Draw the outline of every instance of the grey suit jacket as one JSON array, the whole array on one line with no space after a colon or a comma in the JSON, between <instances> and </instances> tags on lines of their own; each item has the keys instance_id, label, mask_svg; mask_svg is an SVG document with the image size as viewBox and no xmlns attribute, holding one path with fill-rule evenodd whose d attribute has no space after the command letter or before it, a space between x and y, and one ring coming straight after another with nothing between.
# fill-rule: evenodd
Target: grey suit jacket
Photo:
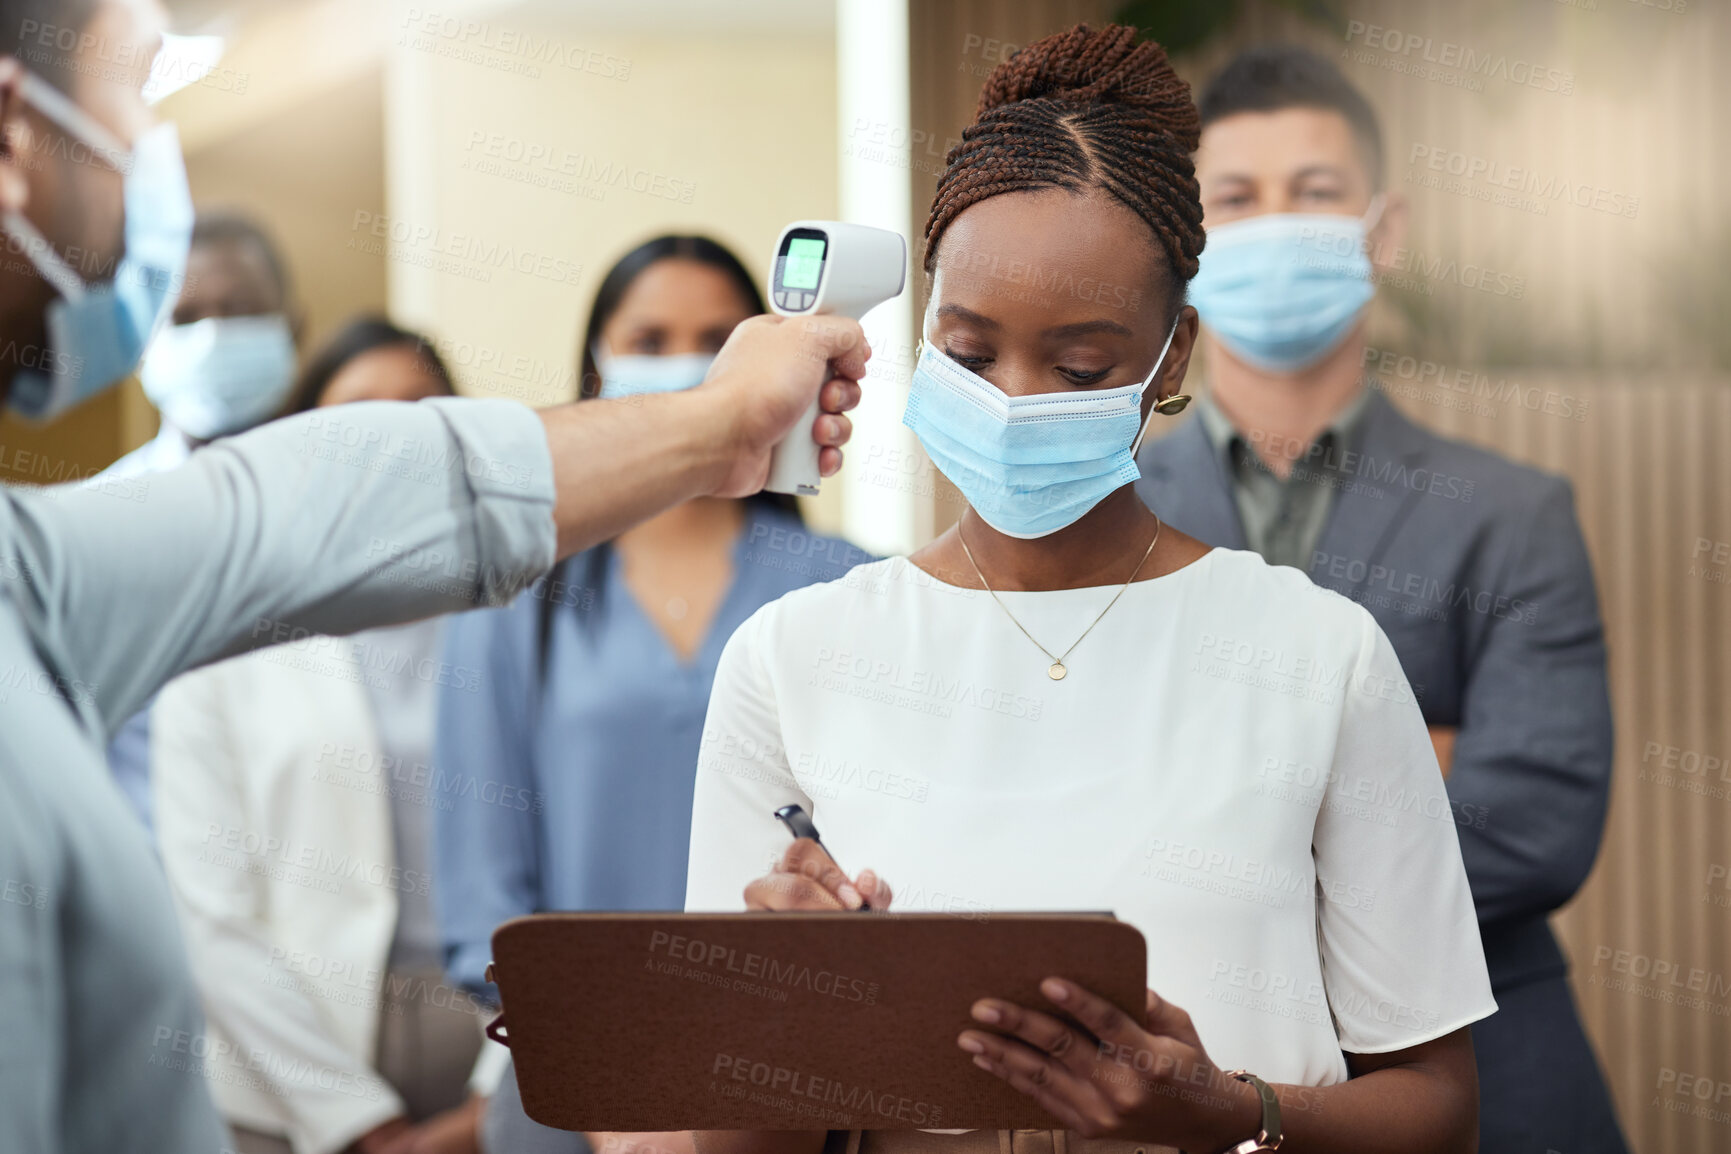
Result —
<instances>
[{"instance_id":1,"label":"grey suit jacket","mask_svg":"<svg viewBox=\"0 0 1731 1154\"><path fill-rule=\"evenodd\" d=\"M1460 727L1447 785L1495 990L1565 972L1565 962L1545 919L1582 885L1597 854L1608 801L1612 751L1605 648L1594 583L1567 481L1423 430L1406 419L1379 391L1368 400L1356 456L1340 458L1341 483L1308 569L1314 581L1365 604L1392 641L1429 724ZM1211 545L1246 548L1224 463L1195 419L1141 451L1138 493L1164 520Z\"/></svg>"}]
</instances>

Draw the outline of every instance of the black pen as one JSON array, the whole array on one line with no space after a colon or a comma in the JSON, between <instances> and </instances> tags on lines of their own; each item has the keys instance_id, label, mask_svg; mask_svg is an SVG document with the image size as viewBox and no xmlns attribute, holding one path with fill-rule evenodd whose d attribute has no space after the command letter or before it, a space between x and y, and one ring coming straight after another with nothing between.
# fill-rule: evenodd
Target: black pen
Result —
<instances>
[{"instance_id":1,"label":"black pen","mask_svg":"<svg viewBox=\"0 0 1731 1154\"><path fill-rule=\"evenodd\" d=\"M782 807L774 811L773 816L784 824L795 839L808 839L813 841L840 871L840 866L821 839L817 829L809 816L800 805L795 804ZM862 893L861 898L861 911L869 911L871 906ZM846 878L846 870L841 870Z\"/></svg>"}]
</instances>

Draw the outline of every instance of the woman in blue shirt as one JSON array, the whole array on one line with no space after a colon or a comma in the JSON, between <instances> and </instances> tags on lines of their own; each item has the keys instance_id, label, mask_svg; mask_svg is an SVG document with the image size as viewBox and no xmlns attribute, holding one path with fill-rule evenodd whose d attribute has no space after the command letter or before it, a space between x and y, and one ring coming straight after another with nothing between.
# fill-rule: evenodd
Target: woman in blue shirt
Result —
<instances>
[{"instance_id":1,"label":"woman in blue shirt","mask_svg":"<svg viewBox=\"0 0 1731 1154\"><path fill-rule=\"evenodd\" d=\"M449 802L436 808L435 890L449 973L454 982L492 996L484 977L493 929L512 917L544 910L682 910L695 771L711 684L722 648L737 626L761 606L800 586L837 577L869 556L842 542L806 532L791 499L767 495L743 500L698 498L568 560L508 608L469 613L449 621L445 667L481 671L442 687L435 750L436 788ZM751 275L729 251L705 237L664 235L629 252L604 278L591 311L583 343L581 397L619 398L696 386L735 324L765 309Z\"/></svg>"}]
</instances>

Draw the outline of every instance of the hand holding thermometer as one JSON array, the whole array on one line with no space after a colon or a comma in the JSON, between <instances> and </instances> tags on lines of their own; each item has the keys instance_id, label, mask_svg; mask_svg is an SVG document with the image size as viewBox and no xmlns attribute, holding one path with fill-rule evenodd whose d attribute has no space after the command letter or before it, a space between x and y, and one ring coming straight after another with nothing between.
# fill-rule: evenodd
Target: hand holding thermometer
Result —
<instances>
[{"instance_id":1,"label":"hand holding thermometer","mask_svg":"<svg viewBox=\"0 0 1731 1154\"><path fill-rule=\"evenodd\" d=\"M808 839L814 842L839 870L840 867L821 840L814 823L800 805L788 805L775 810L773 816L784 824L795 839ZM861 910L867 911L871 909L869 902L861 895ZM847 873L843 870L844 878Z\"/></svg>"},{"instance_id":2,"label":"hand holding thermometer","mask_svg":"<svg viewBox=\"0 0 1731 1154\"><path fill-rule=\"evenodd\" d=\"M785 227L778 242L769 283L771 305L776 313L789 316L839 315L858 320L871 308L902 293L907 275L906 243L899 233L869 226L831 221L799 221ZM773 454L766 491L813 496L819 492L819 449L810 432L820 412L817 398Z\"/></svg>"}]
</instances>

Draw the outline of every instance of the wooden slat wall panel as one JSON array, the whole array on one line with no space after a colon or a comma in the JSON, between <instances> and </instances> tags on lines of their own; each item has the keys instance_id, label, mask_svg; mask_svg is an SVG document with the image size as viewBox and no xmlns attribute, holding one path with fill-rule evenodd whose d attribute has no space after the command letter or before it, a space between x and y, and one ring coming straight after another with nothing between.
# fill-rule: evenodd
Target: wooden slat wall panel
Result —
<instances>
[{"instance_id":1,"label":"wooden slat wall panel","mask_svg":"<svg viewBox=\"0 0 1731 1154\"><path fill-rule=\"evenodd\" d=\"M1651 745L1730 760L1731 565L1693 556L1701 538L1731 551L1731 381L1704 379L1584 380L1581 375L1505 374L1540 393L1549 389L1588 401L1587 419L1577 422L1509 405L1486 417L1403 398L1406 409L1428 425L1571 478L1599 585L1609 644L1617 739L1613 801L1601 858L1585 888L1556 921L1574 965L1574 987L1636 1150L1646 1154L1714 1154L1731 1148L1731 1092L1713 1101L1731 1077L1731 907L1731 890L1721 875L1731 867L1731 769L1663 770L1665 754L1650 755ZM1676 966L1677 974L1641 980L1604 957L1605 951L1629 951L1628 969L1638 972L1657 960ZM1711 1080L1705 1101L1675 1093L1666 1070ZM1606 984L1631 979L1679 1000L1668 1001Z\"/></svg>"}]
</instances>

